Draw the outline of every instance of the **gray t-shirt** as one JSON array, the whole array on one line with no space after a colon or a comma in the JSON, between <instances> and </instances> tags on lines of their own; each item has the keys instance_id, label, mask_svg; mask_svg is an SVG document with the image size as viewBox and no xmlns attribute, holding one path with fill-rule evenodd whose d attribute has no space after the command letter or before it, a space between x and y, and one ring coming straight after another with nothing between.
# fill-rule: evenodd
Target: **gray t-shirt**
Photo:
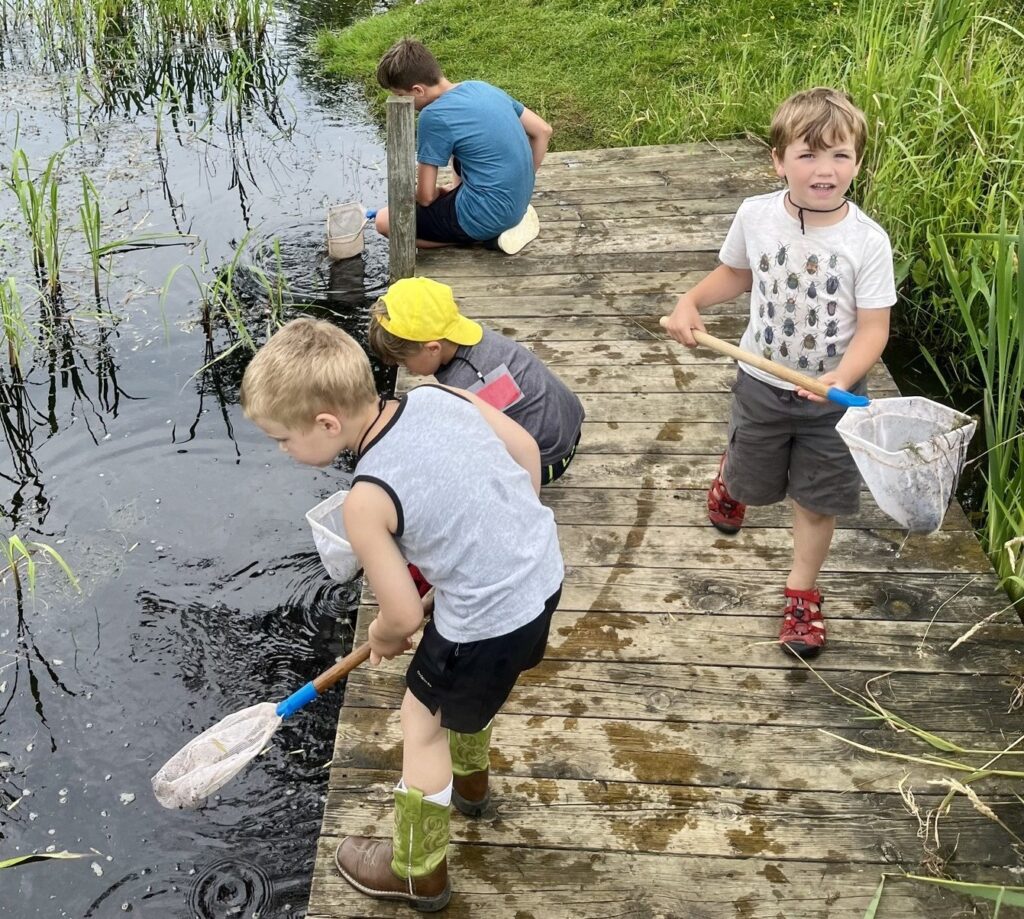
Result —
<instances>
[{"instance_id":1,"label":"gray t-shirt","mask_svg":"<svg viewBox=\"0 0 1024 919\"><path fill-rule=\"evenodd\" d=\"M543 611L545 601L557 591L565 574L552 511L539 502L528 472L515 461L476 407L465 398L440 387L425 384L403 396L396 414L359 456L352 484L369 480L388 492L395 506L399 524L394 538L403 554L435 588L434 624L443 638L457 643L503 636L532 621Z\"/></svg>"},{"instance_id":2,"label":"gray t-shirt","mask_svg":"<svg viewBox=\"0 0 1024 919\"><path fill-rule=\"evenodd\" d=\"M539 444L542 465L549 465L565 457L577 442L584 418L584 410L579 398L530 351L518 343L489 329L484 329L482 340L476 345L459 347L454 358L435 372L435 378L443 384L476 392L492 404L478 389L504 365L522 395L505 409L505 413L529 432Z\"/></svg>"}]
</instances>

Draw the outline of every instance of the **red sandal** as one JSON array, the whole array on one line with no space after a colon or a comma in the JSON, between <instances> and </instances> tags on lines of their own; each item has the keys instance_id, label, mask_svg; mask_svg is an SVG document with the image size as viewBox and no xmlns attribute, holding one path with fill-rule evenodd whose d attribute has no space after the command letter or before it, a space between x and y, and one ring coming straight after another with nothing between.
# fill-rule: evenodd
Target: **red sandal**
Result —
<instances>
[{"instance_id":1,"label":"red sandal","mask_svg":"<svg viewBox=\"0 0 1024 919\"><path fill-rule=\"evenodd\" d=\"M732 535L738 532L741 528L744 520L746 505L732 498L729 493L722 478L722 471L724 467L725 456L723 452L720 463L719 470L707 494L708 517L712 525L721 532Z\"/></svg>"},{"instance_id":2,"label":"red sandal","mask_svg":"<svg viewBox=\"0 0 1024 919\"><path fill-rule=\"evenodd\" d=\"M811 657L819 653L826 643L826 630L821 611L823 596L817 588L809 590L797 590L786 587L784 591L786 603L778 642L802 657ZM812 603L816 608L812 608L807 605Z\"/></svg>"}]
</instances>

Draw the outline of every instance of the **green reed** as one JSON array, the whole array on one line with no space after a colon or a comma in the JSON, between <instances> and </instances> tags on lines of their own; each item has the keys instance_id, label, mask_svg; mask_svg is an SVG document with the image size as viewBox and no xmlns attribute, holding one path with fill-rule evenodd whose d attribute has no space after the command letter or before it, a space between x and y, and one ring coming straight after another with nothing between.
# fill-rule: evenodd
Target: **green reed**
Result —
<instances>
[{"instance_id":1,"label":"green reed","mask_svg":"<svg viewBox=\"0 0 1024 919\"><path fill-rule=\"evenodd\" d=\"M100 262L102 247L101 237L102 225L99 201L100 197L95 185L89 177L84 174L81 176L82 192L82 202L79 207L81 226L88 250L92 272L95 298L98 304L101 298L100 289Z\"/></svg>"},{"instance_id":2,"label":"green reed","mask_svg":"<svg viewBox=\"0 0 1024 919\"><path fill-rule=\"evenodd\" d=\"M24 308L14 277L7 277L0 285L0 322L7 347L8 361L13 377L17 380L22 377L21 353L27 343L33 338L31 325L26 317Z\"/></svg>"},{"instance_id":3,"label":"green reed","mask_svg":"<svg viewBox=\"0 0 1024 919\"><path fill-rule=\"evenodd\" d=\"M952 242L940 237L932 241L936 259L941 263L974 357L974 367L983 382L982 411L986 450L983 455L986 483L984 541L997 569L1014 596L1024 596L1024 578L1014 564L1019 553L1013 550L1024 530L1024 341L1024 219L1018 214L1016 232L1003 216L997 233L969 234Z\"/></svg>"},{"instance_id":4,"label":"green reed","mask_svg":"<svg viewBox=\"0 0 1024 919\"><path fill-rule=\"evenodd\" d=\"M35 590L37 575L37 563L34 556L41 554L59 566L75 590L80 590L78 579L61 555L49 545L41 542L32 541L26 542L13 533L5 538L0 538L0 561L7 561L6 567L0 570L0 582L6 579L8 572L12 575L17 589L20 591L22 584L22 575L20 569L23 564L25 583L30 593Z\"/></svg>"},{"instance_id":5,"label":"green reed","mask_svg":"<svg viewBox=\"0 0 1024 919\"><path fill-rule=\"evenodd\" d=\"M60 286L60 265L62 248L60 234L60 221L58 205L58 170L65 150L57 151L48 158L47 163L39 175L33 178L27 156L21 148L16 148L14 152L7 184L14 193L33 248L33 259L36 272L48 287L51 295L57 294Z\"/></svg>"}]
</instances>

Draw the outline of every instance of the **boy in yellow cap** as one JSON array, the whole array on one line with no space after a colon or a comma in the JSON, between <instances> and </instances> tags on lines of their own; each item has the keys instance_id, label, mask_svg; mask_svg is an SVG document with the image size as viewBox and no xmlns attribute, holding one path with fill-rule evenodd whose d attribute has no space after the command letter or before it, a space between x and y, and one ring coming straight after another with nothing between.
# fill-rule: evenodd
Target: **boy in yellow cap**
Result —
<instances>
[{"instance_id":1,"label":"boy in yellow cap","mask_svg":"<svg viewBox=\"0 0 1024 919\"><path fill-rule=\"evenodd\" d=\"M370 347L384 363L401 365L412 374L435 377L442 384L466 389L515 420L535 438L541 453L542 486L555 481L567 470L579 441L585 412L579 398L527 348L461 315L450 287L425 277L398 280L372 307L369 334Z\"/></svg>"}]
</instances>

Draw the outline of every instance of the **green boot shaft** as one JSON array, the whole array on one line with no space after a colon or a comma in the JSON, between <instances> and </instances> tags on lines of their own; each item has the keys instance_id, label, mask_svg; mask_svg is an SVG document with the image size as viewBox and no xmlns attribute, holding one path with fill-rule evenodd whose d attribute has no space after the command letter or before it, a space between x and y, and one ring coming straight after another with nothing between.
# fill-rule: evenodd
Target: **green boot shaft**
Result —
<instances>
[{"instance_id":1,"label":"green boot shaft","mask_svg":"<svg viewBox=\"0 0 1024 919\"><path fill-rule=\"evenodd\" d=\"M395 790L395 818L393 840L393 856L391 867L395 874L401 878L420 877L431 874L444 861L450 836L450 808L425 800L421 791L409 787L406 791Z\"/></svg>"},{"instance_id":2,"label":"green boot shaft","mask_svg":"<svg viewBox=\"0 0 1024 919\"><path fill-rule=\"evenodd\" d=\"M473 734L462 734L449 730L448 734L453 773L457 776L464 776L487 769L489 765L489 752L493 721L482 730Z\"/></svg>"}]
</instances>

